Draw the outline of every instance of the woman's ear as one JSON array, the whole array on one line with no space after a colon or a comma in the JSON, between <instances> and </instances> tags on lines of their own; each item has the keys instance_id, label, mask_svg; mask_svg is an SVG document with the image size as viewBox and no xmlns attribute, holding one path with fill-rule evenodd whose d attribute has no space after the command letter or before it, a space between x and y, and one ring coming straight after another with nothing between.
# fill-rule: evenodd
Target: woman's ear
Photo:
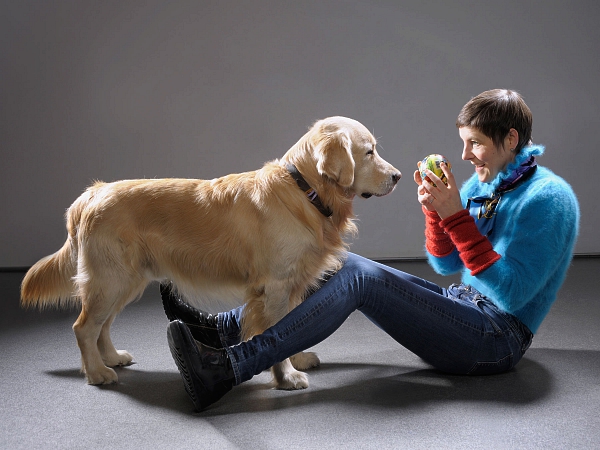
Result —
<instances>
[{"instance_id":1,"label":"woman's ear","mask_svg":"<svg viewBox=\"0 0 600 450\"><path fill-rule=\"evenodd\" d=\"M508 133L505 139L506 148L507 148L511 151L515 151L515 150L519 143L519 134L517 130L513 128L511 128Z\"/></svg>"}]
</instances>

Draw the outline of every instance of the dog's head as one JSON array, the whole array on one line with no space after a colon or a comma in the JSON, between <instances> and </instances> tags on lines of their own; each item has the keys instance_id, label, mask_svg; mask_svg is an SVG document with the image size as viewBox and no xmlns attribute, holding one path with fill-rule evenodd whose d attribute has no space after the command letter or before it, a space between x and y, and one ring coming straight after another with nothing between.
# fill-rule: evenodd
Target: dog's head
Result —
<instances>
[{"instance_id":1,"label":"dog's head","mask_svg":"<svg viewBox=\"0 0 600 450\"><path fill-rule=\"evenodd\" d=\"M378 155L376 147L376 140L366 127L356 120L338 116L324 119L316 122L307 135L318 173L345 189L350 196L357 195L366 198L373 196L382 196L391 193L402 174Z\"/></svg>"}]
</instances>

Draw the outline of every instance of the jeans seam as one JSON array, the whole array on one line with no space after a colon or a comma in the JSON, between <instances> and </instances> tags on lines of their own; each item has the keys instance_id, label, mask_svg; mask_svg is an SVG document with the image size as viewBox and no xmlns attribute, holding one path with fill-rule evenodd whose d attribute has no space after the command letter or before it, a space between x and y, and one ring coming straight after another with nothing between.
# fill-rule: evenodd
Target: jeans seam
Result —
<instances>
[{"instance_id":1,"label":"jeans seam","mask_svg":"<svg viewBox=\"0 0 600 450\"><path fill-rule=\"evenodd\" d=\"M227 347L226 343L227 343L226 339L224 335L224 329L222 313L218 313L217 316L217 332L220 341L223 346L223 347Z\"/></svg>"},{"instance_id":2,"label":"jeans seam","mask_svg":"<svg viewBox=\"0 0 600 450\"><path fill-rule=\"evenodd\" d=\"M467 373L467 375L472 375L476 369L485 365L488 366L499 366L504 360L509 359L510 363L508 369L502 371L510 370L514 365L514 353L511 352L498 360L494 361L478 361L474 363Z\"/></svg>"},{"instance_id":3,"label":"jeans seam","mask_svg":"<svg viewBox=\"0 0 600 450\"><path fill-rule=\"evenodd\" d=\"M225 347L226 352L231 364L233 372L234 372L235 381L234 385L239 385L241 382L241 375L237 360L235 359L233 354L232 347Z\"/></svg>"}]
</instances>

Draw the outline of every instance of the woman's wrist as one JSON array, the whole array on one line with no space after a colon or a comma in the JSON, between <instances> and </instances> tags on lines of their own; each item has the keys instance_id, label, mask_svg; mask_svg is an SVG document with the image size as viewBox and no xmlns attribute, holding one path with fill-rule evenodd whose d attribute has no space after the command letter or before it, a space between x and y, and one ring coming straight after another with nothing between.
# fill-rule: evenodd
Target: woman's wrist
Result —
<instances>
[{"instance_id":1,"label":"woman's wrist","mask_svg":"<svg viewBox=\"0 0 600 450\"><path fill-rule=\"evenodd\" d=\"M427 251L432 255L436 257L443 257L448 255L455 250L455 246L450 237L440 225L440 218L437 212L428 210L424 207L422 207L425 217L425 225L426 247Z\"/></svg>"}]
</instances>

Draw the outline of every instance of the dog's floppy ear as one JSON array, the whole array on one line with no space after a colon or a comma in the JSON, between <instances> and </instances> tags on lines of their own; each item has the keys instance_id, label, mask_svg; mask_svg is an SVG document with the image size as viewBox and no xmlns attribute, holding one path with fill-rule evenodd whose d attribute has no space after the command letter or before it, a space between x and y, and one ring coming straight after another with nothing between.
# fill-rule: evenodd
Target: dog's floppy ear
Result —
<instances>
[{"instance_id":1,"label":"dog's floppy ear","mask_svg":"<svg viewBox=\"0 0 600 450\"><path fill-rule=\"evenodd\" d=\"M355 164L352 155L351 147L352 143L348 134L342 130L337 129L335 130L322 130L315 136L314 145L314 149L317 160L317 167L319 174L327 176L338 184L343 187L348 187L352 186L354 179L354 170Z\"/></svg>"}]
</instances>

